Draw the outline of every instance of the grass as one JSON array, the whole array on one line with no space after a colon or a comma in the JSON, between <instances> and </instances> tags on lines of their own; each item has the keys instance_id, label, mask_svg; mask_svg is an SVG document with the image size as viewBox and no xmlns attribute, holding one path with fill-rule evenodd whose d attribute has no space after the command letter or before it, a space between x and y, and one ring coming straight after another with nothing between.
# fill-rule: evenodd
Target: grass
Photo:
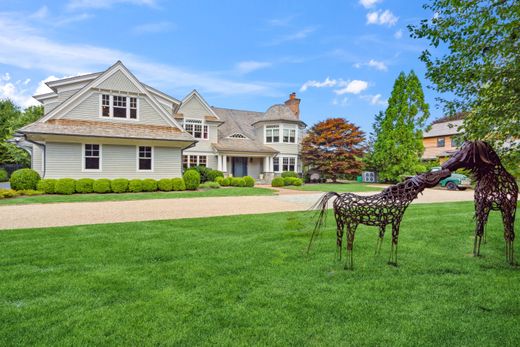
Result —
<instances>
[{"instance_id":1,"label":"grass","mask_svg":"<svg viewBox=\"0 0 520 347\"><path fill-rule=\"evenodd\" d=\"M317 184L305 184L301 186L287 186L283 188L297 190L308 191L329 192L331 191L343 193L346 192L365 192L380 191L384 188L374 187L369 184L359 183L321 183Z\"/></svg>"},{"instance_id":2,"label":"grass","mask_svg":"<svg viewBox=\"0 0 520 347\"><path fill-rule=\"evenodd\" d=\"M136 200L159 199L187 198L208 197L239 196L273 195L274 190L266 188L258 188L243 187L239 188L225 188L194 191L161 192L126 193L118 194L113 193L105 194L84 194L62 195L50 195L24 196L0 200L0 205L36 204L66 202L87 202L110 201L121 201Z\"/></svg>"},{"instance_id":3,"label":"grass","mask_svg":"<svg viewBox=\"0 0 520 347\"><path fill-rule=\"evenodd\" d=\"M359 227L354 246L355 271L345 271L335 257L334 227L331 219L307 256L305 250L309 240L312 221L307 213L286 213L56 228L8 231L0 234L0 345L357 345L451 345L458 346L517 345L520 337L520 269L506 264L500 219L497 213L491 214L488 230L488 243L483 246L483 258L471 257L473 203L411 205L402 223L399 250L400 267L386 265L390 247L388 234L380 256L373 256L378 232L375 228Z\"/></svg>"}]
</instances>

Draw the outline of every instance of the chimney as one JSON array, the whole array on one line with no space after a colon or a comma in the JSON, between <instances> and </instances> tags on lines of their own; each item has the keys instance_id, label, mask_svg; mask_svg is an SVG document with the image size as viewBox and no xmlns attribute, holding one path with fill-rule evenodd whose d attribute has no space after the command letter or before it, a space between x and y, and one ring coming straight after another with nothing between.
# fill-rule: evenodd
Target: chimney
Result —
<instances>
[{"instance_id":1,"label":"chimney","mask_svg":"<svg viewBox=\"0 0 520 347\"><path fill-rule=\"evenodd\" d=\"M288 106L298 119L299 119L300 111L299 106L301 99L297 98L296 99L296 94L297 93L293 92L289 95L289 99L285 101L285 105Z\"/></svg>"}]
</instances>

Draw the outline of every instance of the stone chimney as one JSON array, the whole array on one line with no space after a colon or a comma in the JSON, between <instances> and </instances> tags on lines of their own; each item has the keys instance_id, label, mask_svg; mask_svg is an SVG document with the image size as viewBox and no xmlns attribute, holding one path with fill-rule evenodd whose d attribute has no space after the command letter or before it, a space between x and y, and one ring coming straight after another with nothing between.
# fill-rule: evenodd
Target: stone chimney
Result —
<instances>
[{"instance_id":1,"label":"stone chimney","mask_svg":"<svg viewBox=\"0 0 520 347\"><path fill-rule=\"evenodd\" d=\"M289 107L291 110L296 116L299 120L300 111L299 107L301 99L297 98L296 99L296 94L297 93L293 92L289 95L289 99L285 101L285 105Z\"/></svg>"}]
</instances>

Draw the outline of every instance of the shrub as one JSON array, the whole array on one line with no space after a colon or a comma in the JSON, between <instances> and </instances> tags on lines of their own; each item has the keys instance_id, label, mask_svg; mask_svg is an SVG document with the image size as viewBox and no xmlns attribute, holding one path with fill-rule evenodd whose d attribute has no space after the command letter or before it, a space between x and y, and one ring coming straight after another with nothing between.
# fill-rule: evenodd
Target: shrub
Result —
<instances>
[{"instance_id":1,"label":"shrub","mask_svg":"<svg viewBox=\"0 0 520 347\"><path fill-rule=\"evenodd\" d=\"M209 180L208 177L208 173L213 169L210 169L204 166L195 166L191 167L186 171L193 170L199 173L200 177L200 183L203 183Z\"/></svg>"},{"instance_id":2,"label":"shrub","mask_svg":"<svg viewBox=\"0 0 520 347\"><path fill-rule=\"evenodd\" d=\"M284 182L285 187L286 186L293 185L293 183L296 178L291 176L292 177L282 177Z\"/></svg>"},{"instance_id":3,"label":"shrub","mask_svg":"<svg viewBox=\"0 0 520 347\"><path fill-rule=\"evenodd\" d=\"M246 182L245 182L244 178L240 177L235 177L231 178L231 186L240 187L244 187L246 186Z\"/></svg>"},{"instance_id":4,"label":"shrub","mask_svg":"<svg viewBox=\"0 0 520 347\"><path fill-rule=\"evenodd\" d=\"M183 178L173 178L172 181L172 189L175 191L182 191L186 190L185 182L184 182Z\"/></svg>"},{"instance_id":5,"label":"shrub","mask_svg":"<svg viewBox=\"0 0 520 347\"><path fill-rule=\"evenodd\" d=\"M109 179L96 179L93 185L93 189L95 193L102 193L100 194L111 192L111 183Z\"/></svg>"},{"instance_id":6,"label":"shrub","mask_svg":"<svg viewBox=\"0 0 520 347\"><path fill-rule=\"evenodd\" d=\"M199 184L199 188L206 189L215 189L220 188L220 185L216 182L214 182L208 181L204 183L200 185Z\"/></svg>"},{"instance_id":7,"label":"shrub","mask_svg":"<svg viewBox=\"0 0 520 347\"><path fill-rule=\"evenodd\" d=\"M43 191L35 190L20 190L22 191L18 191L19 195L29 196L33 196L45 194L44 193Z\"/></svg>"},{"instance_id":8,"label":"shrub","mask_svg":"<svg viewBox=\"0 0 520 347\"><path fill-rule=\"evenodd\" d=\"M75 193L75 185L76 181L74 179L68 178L61 178L56 181L55 188L55 193L57 194L70 195L74 193Z\"/></svg>"},{"instance_id":9,"label":"shrub","mask_svg":"<svg viewBox=\"0 0 520 347\"><path fill-rule=\"evenodd\" d=\"M285 185L284 182L284 178L280 177L277 177L273 179L271 184L273 188L274 187L283 187Z\"/></svg>"},{"instance_id":10,"label":"shrub","mask_svg":"<svg viewBox=\"0 0 520 347\"><path fill-rule=\"evenodd\" d=\"M209 169L206 174L207 180L208 181L216 182L216 179L220 177L221 178L225 177L224 176L223 172L218 170L210 169Z\"/></svg>"},{"instance_id":11,"label":"shrub","mask_svg":"<svg viewBox=\"0 0 520 347\"><path fill-rule=\"evenodd\" d=\"M128 191L136 193L138 192L142 192L142 180L138 179L133 179L129 181L129 184Z\"/></svg>"},{"instance_id":12,"label":"shrub","mask_svg":"<svg viewBox=\"0 0 520 347\"><path fill-rule=\"evenodd\" d=\"M117 193L124 193L128 191L129 180L124 178L118 178L110 181L110 187L112 192Z\"/></svg>"},{"instance_id":13,"label":"shrub","mask_svg":"<svg viewBox=\"0 0 520 347\"><path fill-rule=\"evenodd\" d=\"M12 189L1 189L0 187L0 197L3 198L10 198L15 197L19 195L19 192L16 191Z\"/></svg>"},{"instance_id":14,"label":"shrub","mask_svg":"<svg viewBox=\"0 0 520 347\"><path fill-rule=\"evenodd\" d=\"M298 178L298 174L296 172L292 171L286 171L281 173L281 177L284 178L291 177Z\"/></svg>"},{"instance_id":15,"label":"shrub","mask_svg":"<svg viewBox=\"0 0 520 347\"><path fill-rule=\"evenodd\" d=\"M231 179L229 178L223 178L225 179L221 180L222 181L218 183L222 186L230 186L231 182Z\"/></svg>"},{"instance_id":16,"label":"shrub","mask_svg":"<svg viewBox=\"0 0 520 347\"><path fill-rule=\"evenodd\" d=\"M148 192L158 191L157 190L157 181L153 179L144 179L142 182L142 187L143 191Z\"/></svg>"},{"instance_id":17,"label":"shrub","mask_svg":"<svg viewBox=\"0 0 520 347\"><path fill-rule=\"evenodd\" d=\"M254 187L255 183L255 179L253 177L249 176L245 176L243 177L245 184L245 186L248 187Z\"/></svg>"},{"instance_id":18,"label":"shrub","mask_svg":"<svg viewBox=\"0 0 520 347\"><path fill-rule=\"evenodd\" d=\"M20 169L13 172L10 179L10 184L12 189L17 190L22 190L31 189L35 190L37 188L37 184L41 179L40 175L36 171L31 169L26 168L24 169Z\"/></svg>"},{"instance_id":19,"label":"shrub","mask_svg":"<svg viewBox=\"0 0 520 347\"><path fill-rule=\"evenodd\" d=\"M55 193L55 189L56 179L43 179L39 181L37 185L37 190L42 191L47 194L53 194Z\"/></svg>"},{"instance_id":20,"label":"shrub","mask_svg":"<svg viewBox=\"0 0 520 347\"><path fill-rule=\"evenodd\" d=\"M75 190L79 193L92 193L93 189L94 179L87 178L83 178L76 181Z\"/></svg>"},{"instance_id":21,"label":"shrub","mask_svg":"<svg viewBox=\"0 0 520 347\"><path fill-rule=\"evenodd\" d=\"M303 180L301 178L297 178L293 181L293 185L296 186L301 186L303 184Z\"/></svg>"},{"instance_id":22,"label":"shrub","mask_svg":"<svg viewBox=\"0 0 520 347\"><path fill-rule=\"evenodd\" d=\"M9 176L7 170L6 170L2 168L0 168L0 182L5 182L9 180Z\"/></svg>"},{"instance_id":23,"label":"shrub","mask_svg":"<svg viewBox=\"0 0 520 347\"><path fill-rule=\"evenodd\" d=\"M219 176L215 178L215 182L220 184L218 185L222 185L221 184L224 179L224 177Z\"/></svg>"},{"instance_id":24,"label":"shrub","mask_svg":"<svg viewBox=\"0 0 520 347\"><path fill-rule=\"evenodd\" d=\"M183 177L185 184L187 190L196 190L200 184L201 180L201 177L198 171L189 169L191 170L187 170L184 174Z\"/></svg>"},{"instance_id":25,"label":"shrub","mask_svg":"<svg viewBox=\"0 0 520 347\"><path fill-rule=\"evenodd\" d=\"M171 191L172 189L172 180L170 179L160 179L158 182L158 189L162 191Z\"/></svg>"}]
</instances>

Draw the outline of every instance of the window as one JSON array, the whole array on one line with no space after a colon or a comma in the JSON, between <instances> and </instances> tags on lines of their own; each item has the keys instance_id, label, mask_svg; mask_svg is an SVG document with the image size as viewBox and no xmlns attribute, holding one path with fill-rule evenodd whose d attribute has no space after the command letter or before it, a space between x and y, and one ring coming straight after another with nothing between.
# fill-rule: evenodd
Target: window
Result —
<instances>
[{"instance_id":1,"label":"window","mask_svg":"<svg viewBox=\"0 0 520 347\"><path fill-rule=\"evenodd\" d=\"M110 95L103 94L102 97L102 116L105 117L110 117Z\"/></svg>"},{"instance_id":2,"label":"window","mask_svg":"<svg viewBox=\"0 0 520 347\"><path fill-rule=\"evenodd\" d=\"M99 144L85 144L84 147L84 170L100 170L101 166L100 157L101 159L100 153L101 153Z\"/></svg>"},{"instance_id":3,"label":"window","mask_svg":"<svg viewBox=\"0 0 520 347\"><path fill-rule=\"evenodd\" d=\"M461 143L461 142L460 138L456 137L457 136L452 136L451 139L451 147L455 147L456 148L460 147Z\"/></svg>"},{"instance_id":4,"label":"window","mask_svg":"<svg viewBox=\"0 0 520 347\"><path fill-rule=\"evenodd\" d=\"M137 119L137 98L133 97L130 97L130 112L129 117L132 119Z\"/></svg>"},{"instance_id":5,"label":"window","mask_svg":"<svg viewBox=\"0 0 520 347\"><path fill-rule=\"evenodd\" d=\"M208 125L203 124L203 120L188 119L184 120L184 129L194 137L198 139L208 139L209 133Z\"/></svg>"},{"instance_id":6,"label":"window","mask_svg":"<svg viewBox=\"0 0 520 347\"><path fill-rule=\"evenodd\" d=\"M296 129L284 128L283 131L283 142L286 143L295 143L296 135Z\"/></svg>"},{"instance_id":7,"label":"window","mask_svg":"<svg viewBox=\"0 0 520 347\"><path fill-rule=\"evenodd\" d=\"M183 168L186 169L195 166L207 166L207 156L201 155L183 155Z\"/></svg>"},{"instance_id":8,"label":"window","mask_svg":"<svg viewBox=\"0 0 520 347\"><path fill-rule=\"evenodd\" d=\"M441 137L437 138L437 147L445 147L445 139L444 137Z\"/></svg>"},{"instance_id":9,"label":"window","mask_svg":"<svg viewBox=\"0 0 520 347\"><path fill-rule=\"evenodd\" d=\"M275 172L279 172L280 170L279 162L279 158L278 157L274 157L276 158L273 158L273 171Z\"/></svg>"},{"instance_id":10,"label":"window","mask_svg":"<svg viewBox=\"0 0 520 347\"><path fill-rule=\"evenodd\" d=\"M120 118L126 118L126 109L127 101L125 96L113 96L113 117Z\"/></svg>"},{"instance_id":11,"label":"window","mask_svg":"<svg viewBox=\"0 0 520 347\"><path fill-rule=\"evenodd\" d=\"M268 143L278 143L280 138L279 135L279 126L277 125L270 125L266 126L266 137L265 142Z\"/></svg>"},{"instance_id":12,"label":"window","mask_svg":"<svg viewBox=\"0 0 520 347\"><path fill-rule=\"evenodd\" d=\"M153 166L152 162L153 158L153 151L151 146L139 146L138 149L138 170L141 171L149 171L153 170Z\"/></svg>"},{"instance_id":13,"label":"window","mask_svg":"<svg viewBox=\"0 0 520 347\"><path fill-rule=\"evenodd\" d=\"M199 156L199 161L198 165L200 166L204 166L204 168L207 164L207 157L205 156Z\"/></svg>"},{"instance_id":14,"label":"window","mask_svg":"<svg viewBox=\"0 0 520 347\"><path fill-rule=\"evenodd\" d=\"M276 172L292 171L296 171L296 158L294 157L277 157L273 158L273 171Z\"/></svg>"}]
</instances>

